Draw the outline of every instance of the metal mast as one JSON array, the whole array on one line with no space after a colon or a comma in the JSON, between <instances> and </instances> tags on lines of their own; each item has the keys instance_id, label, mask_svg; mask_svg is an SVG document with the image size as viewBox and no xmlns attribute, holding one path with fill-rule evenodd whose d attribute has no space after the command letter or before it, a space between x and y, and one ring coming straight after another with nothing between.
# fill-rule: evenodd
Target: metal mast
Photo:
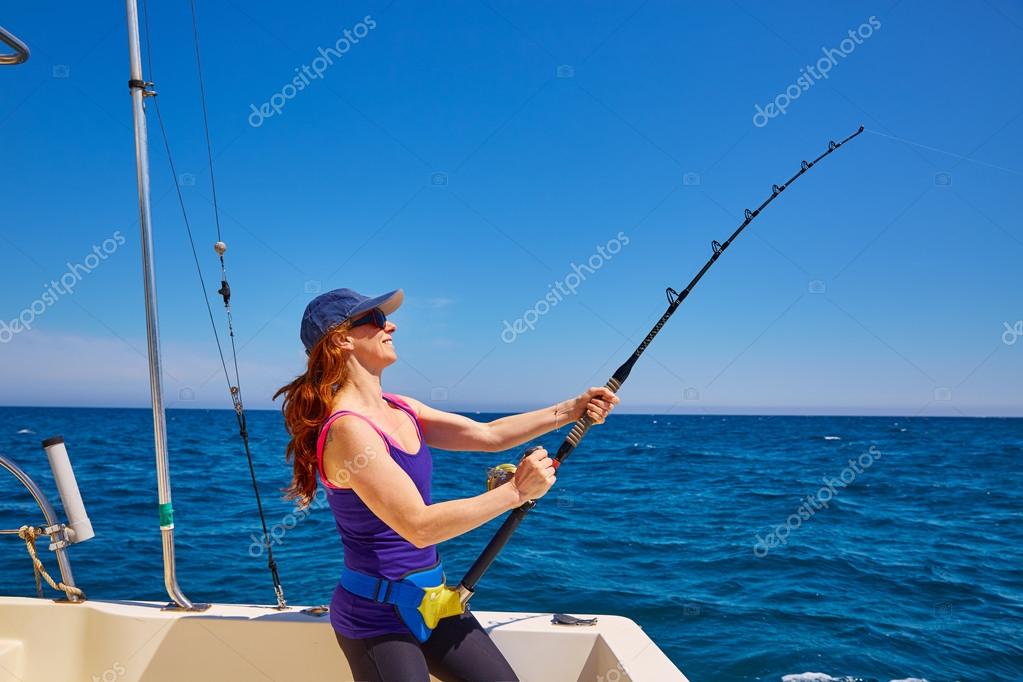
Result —
<instances>
[{"instance_id":1,"label":"metal mast","mask_svg":"<svg viewBox=\"0 0 1023 682\"><path fill-rule=\"evenodd\" d=\"M139 32L138 9L136 0L126 0L130 65L129 87L132 101L134 124L140 225L146 310L149 367L152 400L160 524L163 550L165 587L173 603L166 607L200 611L209 605L194 604L186 597L177 584L175 567L173 514L166 442L166 430L157 309L156 283L151 225L148 144L144 99L157 94L150 89L153 84L144 81L142 73Z\"/></svg>"}]
</instances>

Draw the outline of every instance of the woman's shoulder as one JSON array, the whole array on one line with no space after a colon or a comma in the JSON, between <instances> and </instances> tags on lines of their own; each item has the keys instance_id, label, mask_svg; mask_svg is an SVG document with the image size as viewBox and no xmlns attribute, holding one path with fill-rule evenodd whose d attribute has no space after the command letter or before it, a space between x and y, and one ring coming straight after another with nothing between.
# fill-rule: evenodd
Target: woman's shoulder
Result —
<instances>
[{"instance_id":1,"label":"woman's shoulder","mask_svg":"<svg viewBox=\"0 0 1023 682\"><path fill-rule=\"evenodd\" d=\"M338 410L330 415L323 425L329 442L337 435L341 434L347 437L364 437L370 434L378 433L378 429L371 419L360 413L346 410Z\"/></svg>"}]
</instances>

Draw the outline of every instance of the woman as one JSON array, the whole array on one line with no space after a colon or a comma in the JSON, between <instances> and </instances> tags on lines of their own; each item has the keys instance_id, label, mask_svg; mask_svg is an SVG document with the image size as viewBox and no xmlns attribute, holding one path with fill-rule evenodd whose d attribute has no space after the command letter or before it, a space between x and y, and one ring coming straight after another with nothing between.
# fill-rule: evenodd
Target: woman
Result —
<instances>
[{"instance_id":1,"label":"woman","mask_svg":"<svg viewBox=\"0 0 1023 682\"><path fill-rule=\"evenodd\" d=\"M429 627L415 607L425 587L444 583L436 545L467 532L547 492L555 481L554 463L542 447L524 457L510 481L476 497L433 503L431 498L432 446L446 450L495 452L510 449L586 415L601 424L619 399L606 388L591 388L583 394L550 407L483 423L430 407L412 398L382 392L382 372L397 359L392 337L398 327L386 318L403 302L402 289L372 299L349 289L337 289L316 297L305 309L300 332L308 357L307 371L273 395L285 394L282 408L291 437L285 456L294 463L294 477L286 496L306 506L313 500L318 482L325 488L344 548L344 571L333 595L330 612L332 626L357 680L401 681L428 680L428 661L438 664L465 680L516 681L515 673L472 614L462 610L456 597L448 601L458 608ZM441 598L456 596L449 589Z\"/></svg>"}]
</instances>

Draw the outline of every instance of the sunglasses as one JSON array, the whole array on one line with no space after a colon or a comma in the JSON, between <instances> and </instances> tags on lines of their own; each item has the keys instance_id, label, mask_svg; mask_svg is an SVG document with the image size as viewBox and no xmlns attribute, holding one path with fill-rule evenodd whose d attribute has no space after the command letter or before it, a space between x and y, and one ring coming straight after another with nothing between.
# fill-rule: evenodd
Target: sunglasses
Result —
<instances>
[{"instance_id":1,"label":"sunglasses","mask_svg":"<svg viewBox=\"0 0 1023 682\"><path fill-rule=\"evenodd\" d=\"M374 308L364 315L351 321L351 327L353 328L362 325L371 323L380 328L380 329L384 329L386 325L387 319L384 313L379 308Z\"/></svg>"}]
</instances>

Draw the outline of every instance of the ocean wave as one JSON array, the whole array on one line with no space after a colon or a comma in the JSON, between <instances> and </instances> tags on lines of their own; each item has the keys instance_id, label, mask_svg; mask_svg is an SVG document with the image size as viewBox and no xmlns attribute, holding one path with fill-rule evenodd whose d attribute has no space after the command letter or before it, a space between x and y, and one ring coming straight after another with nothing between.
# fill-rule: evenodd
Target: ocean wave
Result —
<instances>
[{"instance_id":1,"label":"ocean wave","mask_svg":"<svg viewBox=\"0 0 1023 682\"><path fill-rule=\"evenodd\" d=\"M781 682L874 682L872 679L849 676L834 677L825 673L813 672L804 672L806 673L782 675ZM925 678L902 678L889 680L891 682L929 682Z\"/></svg>"},{"instance_id":2,"label":"ocean wave","mask_svg":"<svg viewBox=\"0 0 1023 682\"><path fill-rule=\"evenodd\" d=\"M813 672L805 672L803 673L782 675L781 682L866 682L861 678L856 678L847 676L835 677L825 673Z\"/></svg>"},{"instance_id":3,"label":"ocean wave","mask_svg":"<svg viewBox=\"0 0 1023 682\"><path fill-rule=\"evenodd\" d=\"M788 492L775 491L769 490L753 489L745 492L745 494L756 497L761 497L770 499L777 498L793 498L792 494Z\"/></svg>"}]
</instances>

